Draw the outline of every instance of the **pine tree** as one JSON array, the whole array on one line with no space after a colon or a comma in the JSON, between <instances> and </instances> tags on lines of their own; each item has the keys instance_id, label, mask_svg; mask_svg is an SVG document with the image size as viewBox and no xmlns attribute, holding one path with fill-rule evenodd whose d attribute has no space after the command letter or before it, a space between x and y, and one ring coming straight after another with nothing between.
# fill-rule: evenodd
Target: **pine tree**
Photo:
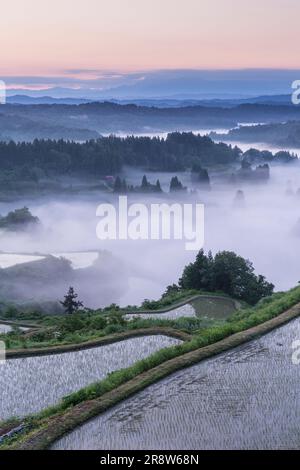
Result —
<instances>
[{"instance_id":1,"label":"pine tree","mask_svg":"<svg viewBox=\"0 0 300 470\"><path fill-rule=\"evenodd\" d=\"M114 192L116 193L120 193L122 190L122 182L119 176L117 176L117 177L114 184Z\"/></svg>"},{"instance_id":2,"label":"pine tree","mask_svg":"<svg viewBox=\"0 0 300 470\"><path fill-rule=\"evenodd\" d=\"M123 179L122 182L122 191L123 193L127 193L128 189L127 183L125 179Z\"/></svg>"},{"instance_id":3,"label":"pine tree","mask_svg":"<svg viewBox=\"0 0 300 470\"><path fill-rule=\"evenodd\" d=\"M156 189L154 189L158 192L162 192L162 191L159 179L156 181Z\"/></svg>"},{"instance_id":4,"label":"pine tree","mask_svg":"<svg viewBox=\"0 0 300 470\"><path fill-rule=\"evenodd\" d=\"M74 287L70 287L66 296L64 297L64 301L59 302L61 303L61 304L64 308L66 313L69 314L73 314L77 312L80 307L83 307L83 303L80 301L76 300L78 296L79 295L74 292Z\"/></svg>"},{"instance_id":5,"label":"pine tree","mask_svg":"<svg viewBox=\"0 0 300 470\"><path fill-rule=\"evenodd\" d=\"M176 175L174 178L173 176L170 182L170 192L176 191L183 190L185 189L180 181Z\"/></svg>"},{"instance_id":6,"label":"pine tree","mask_svg":"<svg viewBox=\"0 0 300 470\"><path fill-rule=\"evenodd\" d=\"M143 190L147 190L149 185L146 175L144 175L142 181L141 187Z\"/></svg>"}]
</instances>

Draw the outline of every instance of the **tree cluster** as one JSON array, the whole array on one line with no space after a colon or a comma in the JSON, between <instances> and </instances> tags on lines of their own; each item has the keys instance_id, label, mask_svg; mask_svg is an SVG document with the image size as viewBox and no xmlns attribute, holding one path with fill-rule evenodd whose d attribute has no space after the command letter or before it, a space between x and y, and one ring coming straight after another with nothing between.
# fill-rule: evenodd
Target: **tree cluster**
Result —
<instances>
[{"instance_id":1,"label":"tree cluster","mask_svg":"<svg viewBox=\"0 0 300 470\"><path fill-rule=\"evenodd\" d=\"M214 257L210 251L206 256L203 250L200 250L194 263L187 265L179 282L180 287L187 289L197 289L212 292L221 291L235 298L243 300L250 304L254 305L262 298L273 294L274 285L266 281L264 276L255 274L253 264L249 261L238 255L233 252L227 251L218 252Z\"/></svg>"},{"instance_id":2,"label":"tree cluster","mask_svg":"<svg viewBox=\"0 0 300 470\"><path fill-rule=\"evenodd\" d=\"M206 136L195 135L191 133L170 133L166 139L132 136L124 138L111 136L89 141L82 143L60 140L35 140L31 143L0 142L0 181L2 185L11 184L15 181L24 181L37 182L43 179L61 176L71 176L96 178L106 175L115 175L120 173L124 165L147 169L153 171L181 171L190 168L195 164L207 164L212 165L221 163L225 164L237 161L239 157L239 151L221 143L217 144Z\"/></svg>"}]
</instances>

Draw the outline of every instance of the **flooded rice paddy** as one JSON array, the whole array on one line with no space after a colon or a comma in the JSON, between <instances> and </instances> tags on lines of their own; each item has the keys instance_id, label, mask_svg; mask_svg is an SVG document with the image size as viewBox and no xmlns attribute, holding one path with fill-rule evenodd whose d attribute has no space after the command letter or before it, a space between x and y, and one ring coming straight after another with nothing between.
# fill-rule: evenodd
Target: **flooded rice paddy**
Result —
<instances>
[{"instance_id":1,"label":"flooded rice paddy","mask_svg":"<svg viewBox=\"0 0 300 470\"><path fill-rule=\"evenodd\" d=\"M97 259L99 255L99 253L90 251L91 252L70 252L56 253L52 253L52 256L58 257L58 258L62 257L70 261L73 268L74 269L81 269L89 267L93 265L93 264Z\"/></svg>"},{"instance_id":2,"label":"flooded rice paddy","mask_svg":"<svg viewBox=\"0 0 300 470\"><path fill-rule=\"evenodd\" d=\"M127 367L160 349L178 344L182 341L159 335L153 336L133 338L109 345L91 349L54 355L7 360L4 364L0 364L0 421L13 416L20 416L39 411L44 408L57 403L64 396L81 388L106 377L110 372Z\"/></svg>"},{"instance_id":3,"label":"flooded rice paddy","mask_svg":"<svg viewBox=\"0 0 300 470\"><path fill-rule=\"evenodd\" d=\"M300 320L297 319L269 334L209 360L175 374L116 406L110 410L73 431L53 445L53 449L171 449L175 450L182 449L198 450L203 449L300 449L300 366L292 364L292 342L300 338Z\"/></svg>"},{"instance_id":4,"label":"flooded rice paddy","mask_svg":"<svg viewBox=\"0 0 300 470\"><path fill-rule=\"evenodd\" d=\"M182 317L195 317L196 315L195 309L189 304L187 304L182 306L164 313L159 313L131 314L127 314L125 318L129 320L134 318L153 319L168 319L173 320Z\"/></svg>"},{"instance_id":5,"label":"flooded rice paddy","mask_svg":"<svg viewBox=\"0 0 300 470\"><path fill-rule=\"evenodd\" d=\"M13 326L12 326L8 324L0 324L0 334L4 334L8 333L13 330ZM22 331L27 331L31 328L27 327L17 327ZM15 326L17 326L16 324Z\"/></svg>"},{"instance_id":6,"label":"flooded rice paddy","mask_svg":"<svg viewBox=\"0 0 300 470\"><path fill-rule=\"evenodd\" d=\"M4 324L0 324L0 332L1 334L10 332L12 329L13 328L9 325Z\"/></svg>"},{"instance_id":7,"label":"flooded rice paddy","mask_svg":"<svg viewBox=\"0 0 300 470\"><path fill-rule=\"evenodd\" d=\"M216 319L222 319L227 318L237 309L238 303L233 300L229 298L219 297L204 297L199 297L191 302L197 316L202 317L208 317Z\"/></svg>"},{"instance_id":8,"label":"flooded rice paddy","mask_svg":"<svg viewBox=\"0 0 300 470\"><path fill-rule=\"evenodd\" d=\"M86 268L93 265L93 263L97 260L99 253L95 251L83 251L81 252L71 252L51 253L51 255L58 258L62 257L70 261L73 269L79 269ZM6 268L11 267L22 264L36 261L40 260L45 259L46 255L25 254L11 253L6 253L0 252L0 268Z\"/></svg>"},{"instance_id":9,"label":"flooded rice paddy","mask_svg":"<svg viewBox=\"0 0 300 470\"><path fill-rule=\"evenodd\" d=\"M21 264L40 260L44 259L44 256L34 255L28 254L6 253L2 253L1 251L0 256L0 268L4 268L3 269Z\"/></svg>"},{"instance_id":10,"label":"flooded rice paddy","mask_svg":"<svg viewBox=\"0 0 300 470\"><path fill-rule=\"evenodd\" d=\"M224 319L231 315L236 309L236 304L231 298L215 297L204 296L198 298L187 304L164 313L157 313L131 314L127 314L126 318L130 320L137 317L147 319L151 318L158 319L164 319L173 320L182 317L206 317L218 319Z\"/></svg>"}]
</instances>

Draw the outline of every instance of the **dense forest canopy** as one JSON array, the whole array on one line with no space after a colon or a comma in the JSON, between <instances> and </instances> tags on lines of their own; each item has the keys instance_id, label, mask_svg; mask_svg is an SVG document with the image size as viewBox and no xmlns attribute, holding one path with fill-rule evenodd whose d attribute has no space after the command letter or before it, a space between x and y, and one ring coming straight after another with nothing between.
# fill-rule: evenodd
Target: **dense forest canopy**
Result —
<instances>
[{"instance_id":1,"label":"dense forest canopy","mask_svg":"<svg viewBox=\"0 0 300 470\"><path fill-rule=\"evenodd\" d=\"M178 171L190 168L196 163L208 165L233 163L238 160L240 155L240 150L222 143L216 144L210 138L190 133L171 133L165 139L145 137L129 137L123 138L112 136L86 142L82 144L70 141L35 140L31 143L0 142L0 165L1 179L3 183L16 180L26 180L37 181L43 178L48 178L58 175L85 177L100 177L104 175L114 175L121 171L124 165L151 170L164 171Z\"/></svg>"}]
</instances>

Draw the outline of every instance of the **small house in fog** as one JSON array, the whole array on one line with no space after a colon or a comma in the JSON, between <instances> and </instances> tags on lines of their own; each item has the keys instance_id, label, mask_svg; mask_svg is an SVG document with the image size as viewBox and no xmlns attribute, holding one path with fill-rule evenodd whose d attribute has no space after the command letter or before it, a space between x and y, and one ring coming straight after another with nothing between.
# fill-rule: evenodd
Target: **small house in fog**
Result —
<instances>
[{"instance_id":1,"label":"small house in fog","mask_svg":"<svg viewBox=\"0 0 300 470\"><path fill-rule=\"evenodd\" d=\"M114 176L112 176L108 175L110 176L105 176L104 179L107 183L114 184L115 180Z\"/></svg>"}]
</instances>

